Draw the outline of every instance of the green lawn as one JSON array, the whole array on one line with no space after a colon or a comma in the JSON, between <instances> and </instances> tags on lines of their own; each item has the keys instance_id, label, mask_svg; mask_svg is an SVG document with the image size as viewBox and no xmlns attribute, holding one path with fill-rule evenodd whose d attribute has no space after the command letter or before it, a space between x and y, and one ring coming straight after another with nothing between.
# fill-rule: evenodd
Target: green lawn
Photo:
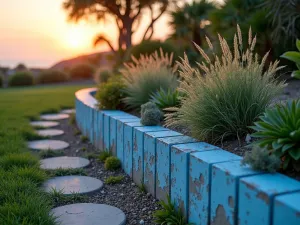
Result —
<instances>
[{"instance_id":1,"label":"green lawn","mask_svg":"<svg viewBox=\"0 0 300 225\"><path fill-rule=\"evenodd\" d=\"M44 193L40 190L40 185L47 177L43 170L39 170L38 158L32 155L26 145L26 141L34 137L33 130L29 124L30 119L37 118L41 112L60 110L61 108L74 107L74 92L87 86L50 86L10 89L0 89L0 224L11 225L46 225L54 224L53 218L48 215L52 205L52 200Z\"/></svg>"}]
</instances>

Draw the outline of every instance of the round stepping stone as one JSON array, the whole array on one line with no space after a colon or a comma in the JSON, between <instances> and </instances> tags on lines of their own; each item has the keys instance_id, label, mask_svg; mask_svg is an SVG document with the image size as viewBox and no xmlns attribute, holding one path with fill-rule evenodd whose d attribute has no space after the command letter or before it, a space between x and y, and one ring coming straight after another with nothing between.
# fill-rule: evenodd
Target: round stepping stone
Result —
<instances>
[{"instance_id":1,"label":"round stepping stone","mask_svg":"<svg viewBox=\"0 0 300 225\"><path fill-rule=\"evenodd\" d=\"M68 114L64 114L58 113L60 114L46 114L39 116L42 118L40 119L49 120L61 120L69 118L69 115Z\"/></svg>"},{"instance_id":2,"label":"round stepping stone","mask_svg":"<svg viewBox=\"0 0 300 225\"><path fill-rule=\"evenodd\" d=\"M76 113L76 110L74 109L64 109L66 110L62 110L61 113L66 114L71 114Z\"/></svg>"},{"instance_id":3,"label":"round stepping stone","mask_svg":"<svg viewBox=\"0 0 300 225\"><path fill-rule=\"evenodd\" d=\"M83 168L89 165L90 161L88 159L77 157L70 157L64 156L62 157L56 157L45 159L40 161L41 163L41 167L42 169L51 170L62 168L63 169L70 169Z\"/></svg>"},{"instance_id":4,"label":"round stepping stone","mask_svg":"<svg viewBox=\"0 0 300 225\"><path fill-rule=\"evenodd\" d=\"M62 176L60 177L56 177L52 178L45 182L43 186L46 192L50 192L54 189L58 191L63 191L61 192L65 195L70 195L75 193L82 194L89 194L93 192L97 191L102 188L103 184L102 181L98 180L98 179L86 176Z\"/></svg>"},{"instance_id":5,"label":"round stepping stone","mask_svg":"<svg viewBox=\"0 0 300 225\"><path fill-rule=\"evenodd\" d=\"M42 121L33 121L35 122L30 122L30 124L34 127L38 127L49 128L54 127L59 125L59 123L58 122Z\"/></svg>"},{"instance_id":6,"label":"round stepping stone","mask_svg":"<svg viewBox=\"0 0 300 225\"><path fill-rule=\"evenodd\" d=\"M57 216L56 223L63 225L97 225L126 225L126 217L124 213L119 209L110 205L100 204L84 203L80 203L76 204L67 205L55 208L51 212L56 218Z\"/></svg>"},{"instance_id":7,"label":"round stepping stone","mask_svg":"<svg viewBox=\"0 0 300 225\"><path fill-rule=\"evenodd\" d=\"M50 137L59 136L65 133L63 132L65 131L54 129L46 129L44 130L37 130L36 132L39 136L46 137Z\"/></svg>"},{"instance_id":8,"label":"round stepping stone","mask_svg":"<svg viewBox=\"0 0 300 225\"><path fill-rule=\"evenodd\" d=\"M58 150L62 150L70 146L69 145L69 144L63 141L53 140L39 140L37 141L32 141L28 142L28 147L33 150L39 150L43 151L48 150L54 150L52 151Z\"/></svg>"}]
</instances>

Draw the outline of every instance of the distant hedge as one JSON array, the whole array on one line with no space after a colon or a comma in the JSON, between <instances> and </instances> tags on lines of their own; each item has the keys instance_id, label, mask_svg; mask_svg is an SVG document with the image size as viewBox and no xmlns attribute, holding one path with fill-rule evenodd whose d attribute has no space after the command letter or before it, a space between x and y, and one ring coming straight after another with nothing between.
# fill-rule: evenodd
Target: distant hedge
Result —
<instances>
[{"instance_id":1,"label":"distant hedge","mask_svg":"<svg viewBox=\"0 0 300 225\"><path fill-rule=\"evenodd\" d=\"M170 42L166 41L164 42L152 40L146 40L137 45L133 46L126 54L126 61L130 61L131 60L131 56L134 56L135 58L139 58L141 54L144 55L149 55L157 51L159 52L160 48L162 49L164 53L173 53L174 57L173 59L175 60L178 59L179 55L179 48L178 48L173 44Z\"/></svg>"},{"instance_id":2,"label":"distant hedge","mask_svg":"<svg viewBox=\"0 0 300 225\"><path fill-rule=\"evenodd\" d=\"M113 76L112 74L113 73L107 70L102 70L100 69L96 71L95 74L95 78L96 82L100 84L101 83L105 83L107 82L109 78Z\"/></svg>"},{"instance_id":3,"label":"distant hedge","mask_svg":"<svg viewBox=\"0 0 300 225\"><path fill-rule=\"evenodd\" d=\"M1 72L0 73L0 88L4 87L3 86L3 76Z\"/></svg>"},{"instance_id":4,"label":"distant hedge","mask_svg":"<svg viewBox=\"0 0 300 225\"><path fill-rule=\"evenodd\" d=\"M12 87L17 86L30 86L34 84L34 79L31 73L32 72L26 71L19 71L21 72L16 72L15 74L10 76L8 81L8 85Z\"/></svg>"},{"instance_id":5,"label":"distant hedge","mask_svg":"<svg viewBox=\"0 0 300 225\"><path fill-rule=\"evenodd\" d=\"M70 77L73 79L88 79L93 78L93 75L95 71L95 68L90 64L79 64L71 68L70 73Z\"/></svg>"},{"instance_id":6,"label":"distant hedge","mask_svg":"<svg viewBox=\"0 0 300 225\"><path fill-rule=\"evenodd\" d=\"M42 84L55 83L59 83L68 81L69 77L68 74L59 70L54 70L48 69L50 70L46 70L42 72L41 72L37 78L37 83Z\"/></svg>"}]
</instances>

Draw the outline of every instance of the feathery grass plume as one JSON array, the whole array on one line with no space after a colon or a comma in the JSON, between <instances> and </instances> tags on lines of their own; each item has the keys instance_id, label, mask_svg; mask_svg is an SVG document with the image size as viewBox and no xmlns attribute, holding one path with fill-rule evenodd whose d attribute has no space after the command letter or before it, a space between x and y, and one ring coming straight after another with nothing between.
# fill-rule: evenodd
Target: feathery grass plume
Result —
<instances>
[{"instance_id":1,"label":"feathery grass plume","mask_svg":"<svg viewBox=\"0 0 300 225\"><path fill-rule=\"evenodd\" d=\"M161 89L167 90L170 89L175 89L178 85L176 73L177 67L172 65L173 58L173 54L164 53L161 49L159 54L156 52L148 56L146 55L141 55L139 59L132 57L132 62L124 64L125 68L120 71L124 77L126 87L124 92L128 95L124 100L125 104L130 108L139 108L143 104L147 103L151 99L151 95L157 91Z\"/></svg>"},{"instance_id":2,"label":"feathery grass plume","mask_svg":"<svg viewBox=\"0 0 300 225\"><path fill-rule=\"evenodd\" d=\"M226 40L219 34L219 40L222 51L220 55L214 54L208 61L207 56L200 46L196 46L206 62L197 62L198 68L192 69L186 57L182 58L180 62L178 62L180 79L179 91L185 94L181 101L181 107L175 108L170 108L166 116L166 122L167 126L178 127L184 125L188 127L194 137L203 140L210 140L216 142L228 137L240 137L250 132L249 126L262 114L269 105L274 97L281 93L285 84L275 79L274 74L283 67L278 67L278 60L268 66L265 65L268 54L268 52L259 63L257 55L253 51L256 41L256 37L252 38L252 33L250 29L249 33L248 46L245 50L242 45L242 35L238 26L237 29L237 34L234 35L234 45L231 51Z\"/></svg>"}]
</instances>

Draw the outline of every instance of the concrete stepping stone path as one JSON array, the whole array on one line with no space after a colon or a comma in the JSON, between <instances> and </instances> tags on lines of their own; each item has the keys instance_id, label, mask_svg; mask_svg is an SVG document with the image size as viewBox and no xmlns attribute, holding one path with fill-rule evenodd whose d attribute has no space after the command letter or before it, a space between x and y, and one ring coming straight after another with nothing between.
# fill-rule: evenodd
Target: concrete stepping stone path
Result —
<instances>
[{"instance_id":1,"label":"concrete stepping stone path","mask_svg":"<svg viewBox=\"0 0 300 225\"><path fill-rule=\"evenodd\" d=\"M71 114L76 113L76 110L74 109L64 109L66 110L62 110L61 113L64 114Z\"/></svg>"},{"instance_id":2,"label":"concrete stepping stone path","mask_svg":"<svg viewBox=\"0 0 300 225\"><path fill-rule=\"evenodd\" d=\"M49 128L54 127L59 125L59 123L58 122L44 121L32 121L34 122L30 122L31 126L36 127Z\"/></svg>"},{"instance_id":3,"label":"concrete stepping stone path","mask_svg":"<svg viewBox=\"0 0 300 225\"><path fill-rule=\"evenodd\" d=\"M126 217L124 213L119 209L115 207L108 205L100 204L82 203L80 204L75 204L67 205L55 208L51 212L56 218L57 216L56 223L63 225L98 225L126 225Z\"/></svg>"},{"instance_id":4,"label":"concrete stepping stone path","mask_svg":"<svg viewBox=\"0 0 300 225\"><path fill-rule=\"evenodd\" d=\"M36 130L36 132L39 136L46 137L52 137L59 136L64 134L64 131L55 129L45 129L41 130Z\"/></svg>"},{"instance_id":5,"label":"concrete stepping stone path","mask_svg":"<svg viewBox=\"0 0 300 225\"><path fill-rule=\"evenodd\" d=\"M69 118L69 115L68 114L64 114L58 113L60 114L45 114L40 116L41 119L46 120L51 120L49 121L54 120L61 120Z\"/></svg>"},{"instance_id":6,"label":"concrete stepping stone path","mask_svg":"<svg viewBox=\"0 0 300 225\"><path fill-rule=\"evenodd\" d=\"M75 193L80 194L89 194L97 191L102 188L103 184L103 182L95 178L86 176L62 176L60 177L55 177L50 179L43 184L43 186L46 192L52 192L53 190L54 189L58 191L62 191L62 193L66 195L70 195Z\"/></svg>"},{"instance_id":7,"label":"concrete stepping stone path","mask_svg":"<svg viewBox=\"0 0 300 225\"><path fill-rule=\"evenodd\" d=\"M65 156L61 157L56 157L44 159L40 161L41 163L41 169L52 170L61 168L62 169L71 169L82 168L87 167L90 163L91 162L87 159L78 157L70 157Z\"/></svg>"},{"instance_id":8,"label":"concrete stepping stone path","mask_svg":"<svg viewBox=\"0 0 300 225\"><path fill-rule=\"evenodd\" d=\"M37 141L32 141L28 142L28 147L33 150L42 151L51 150L55 151L58 150L62 150L70 146L69 145L67 142L55 140L39 140Z\"/></svg>"}]
</instances>

